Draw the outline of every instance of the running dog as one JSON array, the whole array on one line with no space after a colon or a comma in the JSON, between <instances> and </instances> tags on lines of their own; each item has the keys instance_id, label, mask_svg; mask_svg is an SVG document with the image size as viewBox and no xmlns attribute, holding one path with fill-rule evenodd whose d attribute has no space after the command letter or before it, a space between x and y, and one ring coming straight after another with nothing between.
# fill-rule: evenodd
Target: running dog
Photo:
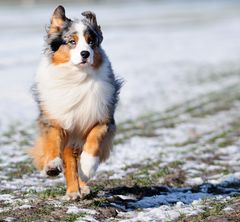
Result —
<instances>
[{"instance_id":1,"label":"running dog","mask_svg":"<svg viewBox=\"0 0 240 222\"><path fill-rule=\"evenodd\" d=\"M47 32L46 45L41 62L37 71L34 90L40 113L38 120L39 130L39 137L36 142L34 147L30 150L30 154L36 167L48 176L56 176L63 170L67 186L66 199L78 199L90 193L90 189L87 184L88 180L93 177L100 163L106 160L109 156L112 147L116 126L115 128L114 114L122 81L116 78L114 74L109 60L101 46L103 35L94 13L90 11L86 11L82 13L83 18L80 20L72 20L66 17L64 6L58 6L55 10L51 18L51 22Z\"/></svg>"}]
</instances>

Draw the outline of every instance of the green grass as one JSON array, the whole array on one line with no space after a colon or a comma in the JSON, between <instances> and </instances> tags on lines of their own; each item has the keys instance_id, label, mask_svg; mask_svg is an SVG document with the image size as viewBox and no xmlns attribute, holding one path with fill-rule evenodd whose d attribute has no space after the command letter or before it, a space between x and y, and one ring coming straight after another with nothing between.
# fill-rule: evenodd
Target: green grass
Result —
<instances>
[{"instance_id":1,"label":"green grass","mask_svg":"<svg viewBox=\"0 0 240 222\"><path fill-rule=\"evenodd\" d=\"M55 186L44 190L44 191L34 193L37 195L37 196L43 199L55 198L61 196L65 195L66 191L65 185L57 185L59 186Z\"/></svg>"},{"instance_id":2,"label":"green grass","mask_svg":"<svg viewBox=\"0 0 240 222\"><path fill-rule=\"evenodd\" d=\"M236 102L240 101L240 88L239 83L230 87L217 91L204 95L199 98L190 100L182 104L177 105L167 110L163 113L151 112L153 113L148 113L134 120L128 120L122 123L118 124L118 133L114 142L116 144L122 143L126 140L134 136L149 137L153 137L158 136L157 130L163 128L172 128L176 127L179 123L183 123L187 120L181 118L183 115L188 116L188 120L192 118L204 118L208 116L215 115L220 112L229 110L233 107ZM180 146L197 143L199 138L197 138L186 142L186 144L179 144L176 146ZM215 142L217 138L212 138L212 142Z\"/></svg>"},{"instance_id":3,"label":"green grass","mask_svg":"<svg viewBox=\"0 0 240 222\"><path fill-rule=\"evenodd\" d=\"M174 222L204 222L208 221L209 222L214 221L218 222L223 221L230 221L235 222L239 221L240 211L240 199L239 197L235 197L227 201L213 200L211 200L207 199L202 201L202 205L206 206L202 209L202 212L201 212L196 215L192 216L182 215L176 219L175 218ZM230 212L224 211L223 208L230 206L233 210Z\"/></svg>"},{"instance_id":4,"label":"green grass","mask_svg":"<svg viewBox=\"0 0 240 222\"><path fill-rule=\"evenodd\" d=\"M214 203L216 204L211 204L211 207L207 209L207 210L201 213L200 213L198 217L201 219L205 219L209 217L210 216L214 216L219 215L226 206L226 203Z\"/></svg>"},{"instance_id":5,"label":"green grass","mask_svg":"<svg viewBox=\"0 0 240 222\"><path fill-rule=\"evenodd\" d=\"M84 218L86 215L86 213L85 212L82 212L78 213L73 213L65 214L64 218L59 221L61 222L73 222L80 218Z\"/></svg>"},{"instance_id":6,"label":"green grass","mask_svg":"<svg viewBox=\"0 0 240 222\"><path fill-rule=\"evenodd\" d=\"M25 160L27 161L22 161L14 163L11 163L8 167L8 172L6 174L9 178L11 180L15 178L22 178L23 175L29 175L35 172L35 169L30 160Z\"/></svg>"}]
</instances>

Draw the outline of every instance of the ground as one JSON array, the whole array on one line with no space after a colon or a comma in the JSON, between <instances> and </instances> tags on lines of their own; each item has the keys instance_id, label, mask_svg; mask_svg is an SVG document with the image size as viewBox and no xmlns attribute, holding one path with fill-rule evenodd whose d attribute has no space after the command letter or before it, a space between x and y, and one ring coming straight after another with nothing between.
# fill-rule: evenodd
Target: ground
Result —
<instances>
[{"instance_id":1,"label":"ground","mask_svg":"<svg viewBox=\"0 0 240 222\"><path fill-rule=\"evenodd\" d=\"M30 7L2 6L0 16L0 28L4 31L0 38L2 43L0 65L0 105L0 221L178 221L240 221L240 111L240 36L240 4L235 1L189 2L147 2L122 4L76 5L66 5L67 14L77 18L80 14L79 10L91 9L95 11L104 32L104 41L103 46L111 60L116 74L126 81L122 89L120 102L116 115L118 129L114 144L114 149L109 160L100 166L96 176L90 181L92 193L83 200L77 201L64 201L65 187L62 175L53 179L44 177L35 169L26 153L27 149L32 146L36 133L35 119L38 113L29 89L33 81L43 41L44 25L48 23L50 14L55 5L41 5Z\"/></svg>"}]
</instances>

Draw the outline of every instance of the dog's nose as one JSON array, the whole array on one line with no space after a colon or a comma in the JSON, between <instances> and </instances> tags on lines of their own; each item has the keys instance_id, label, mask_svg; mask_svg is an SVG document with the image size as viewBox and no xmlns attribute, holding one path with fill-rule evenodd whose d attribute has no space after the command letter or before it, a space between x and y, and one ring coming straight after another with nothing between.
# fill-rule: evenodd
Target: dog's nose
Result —
<instances>
[{"instance_id":1,"label":"dog's nose","mask_svg":"<svg viewBox=\"0 0 240 222\"><path fill-rule=\"evenodd\" d=\"M90 53L87 51L81 51L81 53L80 53L83 59L87 59L89 57Z\"/></svg>"}]
</instances>

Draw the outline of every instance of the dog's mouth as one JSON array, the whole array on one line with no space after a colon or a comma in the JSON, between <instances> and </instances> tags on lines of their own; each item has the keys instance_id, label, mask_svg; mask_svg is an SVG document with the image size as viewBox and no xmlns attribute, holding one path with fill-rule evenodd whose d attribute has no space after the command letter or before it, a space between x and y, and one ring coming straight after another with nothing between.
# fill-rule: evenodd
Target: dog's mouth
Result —
<instances>
[{"instance_id":1,"label":"dog's mouth","mask_svg":"<svg viewBox=\"0 0 240 222\"><path fill-rule=\"evenodd\" d=\"M81 64L86 64L87 62L87 60L85 60L80 63Z\"/></svg>"},{"instance_id":2,"label":"dog's mouth","mask_svg":"<svg viewBox=\"0 0 240 222\"><path fill-rule=\"evenodd\" d=\"M80 67L84 67L88 65L89 64L87 60L85 60L81 61L78 65Z\"/></svg>"},{"instance_id":3,"label":"dog's mouth","mask_svg":"<svg viewBox=\"0 0 240 222\"><path fill-rule=\"evenodd\" d=\"M92 65L90 61L88 60L90 59L82 59L78 62L80 63L75 64L77 67L82 68L88 67Z\"/></svg>"}]
</instances>

